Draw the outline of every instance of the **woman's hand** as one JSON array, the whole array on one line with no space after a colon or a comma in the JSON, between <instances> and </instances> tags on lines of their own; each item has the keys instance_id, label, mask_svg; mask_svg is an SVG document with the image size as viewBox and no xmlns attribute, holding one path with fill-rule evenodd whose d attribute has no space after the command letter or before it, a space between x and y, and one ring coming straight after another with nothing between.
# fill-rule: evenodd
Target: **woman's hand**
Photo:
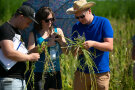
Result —
<instances>
[{"instance_id":1,"label":"woman's hand","mask_svg":"<svg viewBox=\"0 0 135 90\"><path fill-rule=\"evenodd\" d=\"M62 40L62 36L60 34L54 33L52 36L56 42L57 40L58 43L62 43L63 41Z\"/></svg>"}]
</instances>

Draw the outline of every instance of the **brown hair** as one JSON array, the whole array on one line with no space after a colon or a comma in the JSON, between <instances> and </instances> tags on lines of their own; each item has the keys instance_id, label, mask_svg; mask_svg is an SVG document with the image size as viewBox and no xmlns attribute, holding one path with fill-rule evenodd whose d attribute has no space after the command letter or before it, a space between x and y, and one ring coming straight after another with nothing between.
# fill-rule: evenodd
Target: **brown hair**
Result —
<instances>
[{"instance_id":1,"label":"brown hair","mask_svg":"<svg viewBox=\"0 0 135 90\"><path fill-rule=\"evenodd\" d=\"M42 28L42 22L40 21L47 19L47 18L51 13L54 18L54 14L52 10L50 9L52 8L46 7L41 7L36 14L35 17L36 21L40 24L34 23L34 29L37 29L35 30L40 31ZM53 24L50 28L51 32L53 28Z\"/></svg>"}]
</instances>

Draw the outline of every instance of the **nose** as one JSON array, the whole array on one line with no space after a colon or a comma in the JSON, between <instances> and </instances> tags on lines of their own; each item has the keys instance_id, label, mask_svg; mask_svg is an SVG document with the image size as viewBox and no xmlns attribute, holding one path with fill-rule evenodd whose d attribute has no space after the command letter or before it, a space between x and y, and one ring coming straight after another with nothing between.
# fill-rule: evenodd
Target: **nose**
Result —
<instances>
[{"instance_id":1,"label":"nose","mask_svg":"<svg viewBox=\"0 0 135 90\"><path fill-rule=\"evenodd\" d=\"M51 22L53 21L49 20L49 24L53 23Z\"/></svg>"}]
</instances>

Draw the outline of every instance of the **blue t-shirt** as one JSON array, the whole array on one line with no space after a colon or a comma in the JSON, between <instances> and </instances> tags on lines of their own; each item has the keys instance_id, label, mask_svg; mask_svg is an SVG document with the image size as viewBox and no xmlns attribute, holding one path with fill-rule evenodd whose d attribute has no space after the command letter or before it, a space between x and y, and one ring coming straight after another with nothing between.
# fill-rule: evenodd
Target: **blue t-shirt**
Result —
<instances>
[{"instance_id":1,"label":"blue t-shirt","mask_svg":"<svg viewBox=\"0 0 135 90\"><path fill-rule=\"evenodd\" d=\"M82 24L79 22L78 22L73 26L72 31L73 35L72 36L72 40L75 40L73 39L78 37L78 33L80 36L84 35L86 39L86 41L89 40L91 40L99 42L104 42L104 38L113 38L113 30L111 25L108 19L107 19L103 17L95 16L94 14L94 18L91 24L87 25ZM92 57L92 58L95 63L95 64L97 68L98 69L94 68L95 73L101 73L110 71L109 64L109 52L107 51L101 51L96 49L92 47L88 50L93 53L95 52L94 56L95 55L97 55ZM87 67L82 67L84 68L83 70L78 68L79 71L87 73L90 73L88 67L86 66ZM81 59L80 58L81 66L85 65L84 64L84 60L82 59L83 55L80 55L79 59L80 57Z\"/></svg>"},{"instance_id":2,"label":"blue t-shirt","mask_svg":"<svg viewBox=\"0 0 135 90\"><path fill-rule=\"evenodd\" d=\"M47 72L60 71L59 54L60 56L61 50L61 49L58 43L57 41L55 46L52 47L56 49L56 59L55 60L51 60L53 61L49 63L49 71ZM45 53L44 52L40 54L40 59L35 63L35 67L34 72L43 72L45 60ZM42 45L40 44L44 41L48 41L48 39L46 39L42 38L40 34L38 33L36 33L36 43L40 45ZM57 28L54 28L54 32L58 33L57 32ZM50 46L48 49L48 52L50 52Z\"/></svg>"}]
</instances>

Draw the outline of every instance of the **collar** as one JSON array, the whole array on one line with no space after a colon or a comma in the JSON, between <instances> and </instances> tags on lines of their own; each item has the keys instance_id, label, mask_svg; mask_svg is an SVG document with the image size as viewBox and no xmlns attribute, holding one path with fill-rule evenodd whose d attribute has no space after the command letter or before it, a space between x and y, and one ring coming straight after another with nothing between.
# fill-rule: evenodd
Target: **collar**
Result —
<instances>
[{"instance_id":1,"label":"collar","mask_svg":"<svg viewBox=\"0 0 135 90\"><path fill-rule=\"evenodd\" d=\"M95 14L93 14L94 17L92 23L88 25L92 25L95 24L96 18Z\"/></svg>"}]
</instances>

